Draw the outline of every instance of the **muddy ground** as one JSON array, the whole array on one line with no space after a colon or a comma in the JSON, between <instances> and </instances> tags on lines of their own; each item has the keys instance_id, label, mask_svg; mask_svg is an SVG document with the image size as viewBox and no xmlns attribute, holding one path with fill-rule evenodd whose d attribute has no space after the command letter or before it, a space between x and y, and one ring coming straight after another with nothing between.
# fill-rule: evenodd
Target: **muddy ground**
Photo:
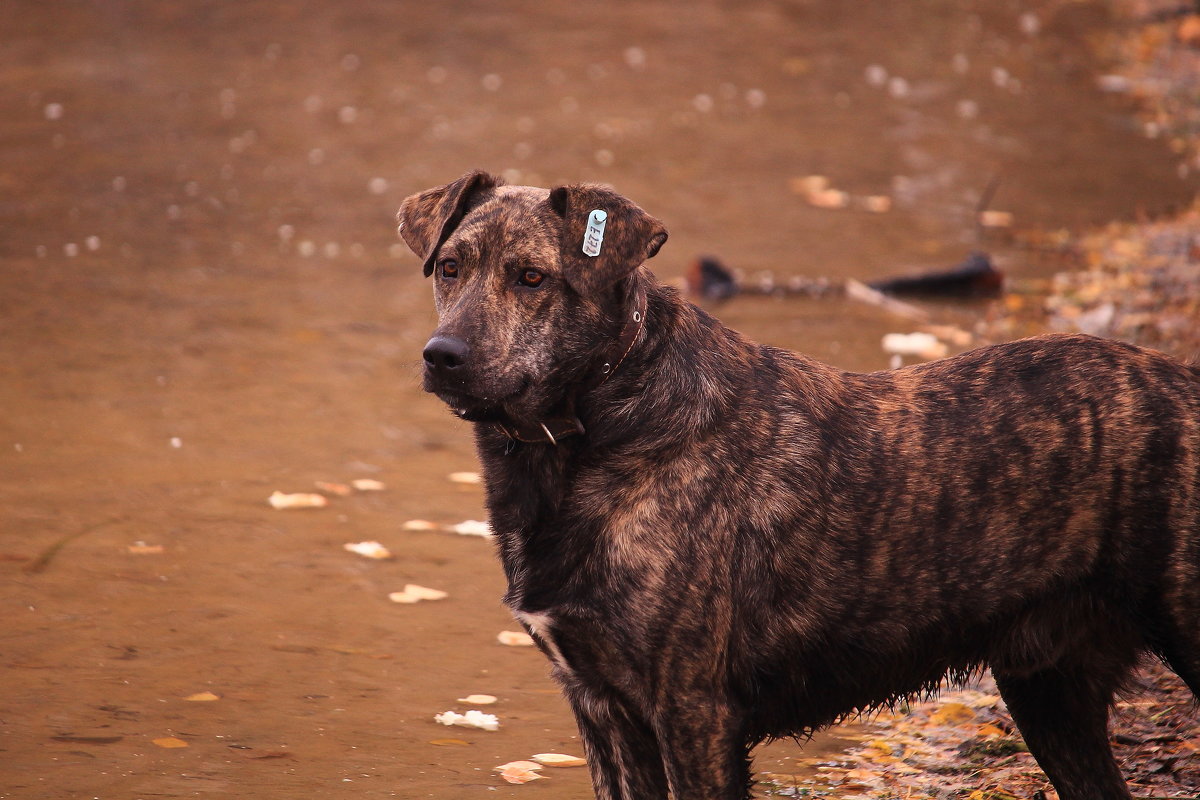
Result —
<instances>
[{"instance_id":1,"label":"muddy ground","mask_svg":"<svg viewBox=\"0 0 1200 800\"><path fill-rule=\"evenodd\" d=\"M1106 3L939 0L909 4L673 2L420 4L379 2L21 4L0 29L0 421L0 798L294 797L316 791L349 797L591 797L584 769L547 770L549 779L511 787L492 774L493 765L545 751L579 753L573 724L536 651L497 644L496 633L517 627L499 602L503 578L484 539L401 529L409 518L450 523L483 516L479 488L447 481L448 473L475 468L467 429L418 388L419 352L433 324L428 287L394 233L394 213L404 196L481 166L531 184L598 179L612 184L666 222L672 238L653 265L664 280L678 277L696 253L714 253L743 270L864 279L952 263L984 244L1014 277L1037 277L1053 269L974 225L981 194L999 176L991 208L1011 212L1018 227L1051 228L1166 213L1189 204L1197 186L1169 149L1131 121L1128 99L1099 92L1088 40L1110 23ZM879 336L909 323L838 300L790 302L745 297L716 310L724 320L758 338L859 370L885 367ZM268 495L362 477L383 481L387 490L333 498L324 509L274 511ZM793 179L818 172L854 196L888 195L891 211L814 208L796 193ZM498 696L499 732L439 727L432 717L474 692ZM781 773L833 743L820 737L807 747L772 745L759 768ZM387 596L411 582L448 591L446 600L397 606ZM396 558L371 562L341 548L360 539L384 542ZM933 313L968 330L987 307L940 307Z\"/></svg>"}]
</instances>

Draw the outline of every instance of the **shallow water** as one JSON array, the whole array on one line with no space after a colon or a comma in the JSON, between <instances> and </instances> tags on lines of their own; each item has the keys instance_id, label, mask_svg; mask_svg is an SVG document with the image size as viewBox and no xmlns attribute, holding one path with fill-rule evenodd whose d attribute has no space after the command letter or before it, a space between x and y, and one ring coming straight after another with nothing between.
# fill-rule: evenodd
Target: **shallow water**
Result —
<instances>
[{"instance_id":1,"label":"shallow water","mask_svg":"<svg viewBox=\"0 0 1200 800\"><path fill-rule=\"evenodd\" d=\"M0 638L0 797L292 797L319 789L353 797L591 796L584 770L546 770L550 780L515 788L499 782L491 767L541 751L579 752L573 724L536 651L497 645L496 633L517 627L499 603L503 580L486 541L452 534L402 531L402 521L482 519L481 492L445 476L475 467L467 428L419 390L419 352L434 321L416 259L394 240L394 211L403 197L480 165L527 183L608 181L668 224L672 239L652 264L663 279L677 278L695 254L712 253L741 270L866 279L957 262L973 246L988 245L1016 277L1044 269L974 230L975 205L992 178L1002 179L990 207L1013 212L1019 226L1052 227L1169 210L1193 195L1162 144L1139 136L1118 101L1099 94L1083 43L1103 20L1099 4L1075 3L1022 24L1030 3L845 4L831 0L786 3L400 4L380 1L349 4L248 2L207 7L134 2L22 8L0 35L0 340L0 602L6 623ZM742 297L714 311L750 335L855 369L884 368L879 335L909 325L864 305ZM273 511L266 496L362 476L384 480L388 490L333 499L324 510ZM891 195L889 213L811 208L788 181L813 172L856 195ZM478 691L499 696L500 732L438 727L431 718ZM405 607L386 598L410 582L447 590L449 599ZM354 540L381 540L397 558L370 562L341 549ZM773 744L761 768L786 773L800 749ZM935 309L944 319L968 326L987 306ZM162 553L130 553L136 542L162 546ZM221 696L210 703L182 699L205 690ZM172 736L188 747L155 745Z\"/></svg>"}]
</instances>

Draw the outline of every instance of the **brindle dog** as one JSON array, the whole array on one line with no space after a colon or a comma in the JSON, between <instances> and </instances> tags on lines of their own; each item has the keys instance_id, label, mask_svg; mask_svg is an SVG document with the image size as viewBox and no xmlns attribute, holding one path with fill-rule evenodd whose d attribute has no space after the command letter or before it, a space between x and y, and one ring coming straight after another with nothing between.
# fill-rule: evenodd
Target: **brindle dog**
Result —
<instances>
[{"instance_id":1,"label":"brindle dog","mask_svg":"<svg viewBox=\"0 0 1200 800\"><path fill-rule=\"evenodd\" d=\"M1162 658L1200 695L1200 369L1127 344L1080 336L1049 336L979 349L950 359L888 372L854 374L747 340L659 284L643 265L668 238L662 223L602 186L514 187L479 171L404 200L400 233L434 278L439 325L424 351L426 387L474 426L491 519L509 586L505 600L548 657L577 719L598 798L610 800L745 798L750 786L749 749L766 738L805 735L844 716L926 691L989 666L1026 743L1064 800L1125 800L1129 795L1106 738L1108 708L1144 653Z\"/></svg>"}]
</instances>

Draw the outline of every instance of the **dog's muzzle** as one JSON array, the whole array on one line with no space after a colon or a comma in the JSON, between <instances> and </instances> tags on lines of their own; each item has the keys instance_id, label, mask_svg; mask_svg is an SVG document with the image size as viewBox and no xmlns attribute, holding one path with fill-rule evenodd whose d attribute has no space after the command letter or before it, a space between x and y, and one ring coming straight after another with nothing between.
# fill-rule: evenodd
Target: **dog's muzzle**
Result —
<instances>
[{"instance_id":1,"label":"dog's muzzle","mask_svg":"<svg viewBox=\"0 0 1200 800\"><path fill-rule=\"evenodd\" d=\"M423 358L427 371L434 377L440 379L460 377L465 370L470 353L470 347L466 342L456 337L444 335L436 335L429 340L423 352Z\"/></svg>"}]
</instances>

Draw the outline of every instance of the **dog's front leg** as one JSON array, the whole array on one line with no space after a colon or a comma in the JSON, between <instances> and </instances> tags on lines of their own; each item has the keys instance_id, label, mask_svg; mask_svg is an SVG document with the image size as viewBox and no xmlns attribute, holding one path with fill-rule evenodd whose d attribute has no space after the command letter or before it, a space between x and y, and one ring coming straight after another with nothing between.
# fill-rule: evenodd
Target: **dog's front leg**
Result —
<instances>
[{"instance_id":1,"label":"dog's front leg","mask_svg":"<svg viewBox=\"0 0 1200 800\"><path fill-rule=\"evenodd\" d=\"M712 697L680 695L672 698L670 709L659 716L656 726L672 800L747 800L750 796L750 776L749 749L744 730L744 718L736 709Z\"/></svg>"},{"instance_id":2,"label":"dog's front leg","mask_svg":"<svg viewBox=\"0 0 1200 800\"><path fill-rule=\"evenodd\" d=\"M662 759L653 729L632 710L625 701L610 693L596 693L577 686L567 686L565 693L575 715L592 778L595 794L598 800L666 800L668 794Z\"/></svg>"}]
</instances>

